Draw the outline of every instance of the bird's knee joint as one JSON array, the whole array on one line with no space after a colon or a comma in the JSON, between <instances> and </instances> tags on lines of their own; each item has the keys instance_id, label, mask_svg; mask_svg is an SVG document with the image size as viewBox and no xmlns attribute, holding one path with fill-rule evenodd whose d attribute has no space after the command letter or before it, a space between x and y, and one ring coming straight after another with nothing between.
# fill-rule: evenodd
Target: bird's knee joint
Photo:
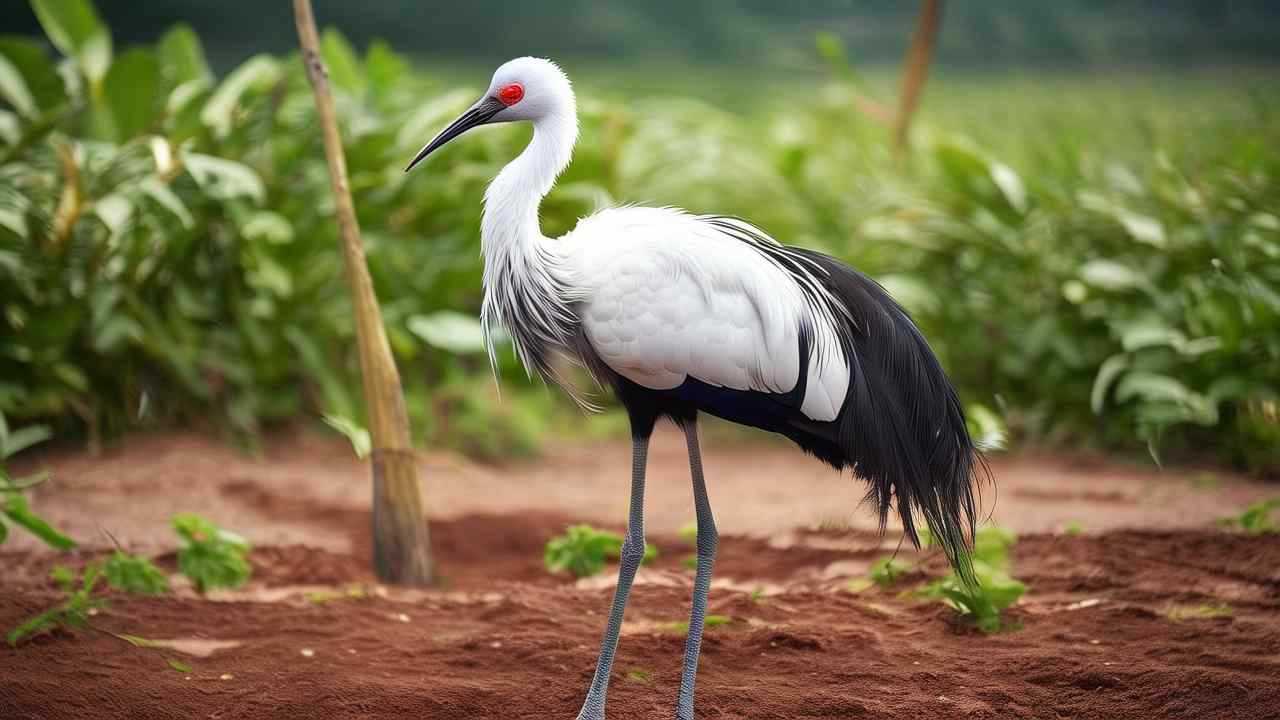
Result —
<instances>
[{"instance_id":1,"label":"bird's knee joint","mask_svg":"<svg viewBox=\"0 0 1280 720\"><path fill-rule=\"evenodd\" d=\"M638 563L643 560L645 553L645 542L643 536L636 538L628 536L624 540L620 552L620 559L625 562L631 562Z\"/></svg>"},{"instance_id":2,"label":"bird's knee joint","mask_svg":"<svg viewBox=\"0 0 1280 720\"><path fill-rule=\"evenodd\" d=\"M714 558L718 548L718 534L713 530L709 532L699 532L697 538L697 556L707 558Z\"/></svg>"}]
</instances>

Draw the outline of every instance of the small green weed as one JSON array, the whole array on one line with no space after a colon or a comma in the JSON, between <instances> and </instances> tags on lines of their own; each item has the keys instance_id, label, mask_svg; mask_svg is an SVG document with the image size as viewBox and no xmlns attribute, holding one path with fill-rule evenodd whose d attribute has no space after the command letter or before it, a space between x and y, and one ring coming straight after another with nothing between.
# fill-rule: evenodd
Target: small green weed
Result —
<instances>
[{"instance_id":1,"label":"small green weed","mask_svg":"<svg viewBox=\"0 0 1280 720\"><path fill-rule=\"evenodd\" d=\"M692 521L682 526L678 531L678 536L682 540L690 545L696 545L697 535L697 523Z\"/></svg>"},{"instance_id":2,"label":"small green weed","mask_svg":"<svg viewBox=\"0 0 1280 720\"><path fill-rule=\"evenodd\" d=\"M195 514L184 513L173 516L172 524L180 539L178 558L179 570L191 580L199 592L204 593L210 588L223 587L237 587L247 581L253 571L246 557L251 546L245 539L229 531L219 528L209 521Z\"/></svg>"},{"instance_id":3,"label":"small green weed","mask_svg":"<svg viewBox=\"0 0 1280 720\"><path fill-rule=\"evenodd\" d=\"M870 580L881 587L889 587L893 585L905 574L913 569L912 565L892 557L885 557L872 564L868 573Z\"/></svg>"},{"instance_id":4,"label":"small green weed","mask_svg":"<svg viewBox=\"0 0 1280 720\"><path fill-rule=\"evenodd\" d=\"M920 591L922 595L940 599L963 615L971 616L976 626L984 633L997 632L1006 627L1002 620L1002 612L1016 602L1025 593L1026 585L1009 575L1009 549L1016 541L1016 535L1004 528L984 527L976 534L972 556L974 571L979 583L977 588L968 588L952 573L945 578L931 583Z\"/></svg>"},{"instance_id":5,"label":"small green weed","mask_svg":"<svg viewBox=\"0 0 1280 720\"><path fill-rule=\"evenodd\" d=\"M74 572L64 566L56 566L50 575L67 596L63 601L23 622L8 633L7 638L9 645L15 647L22 641L60 628L70 630L88 627L90 615L97 609L106 605L106 600L94 594L97 586L103 578L101 566L95 563L87 566L78 578Z\"/></svg>"},{"instance_id":6,"label":"small green weed","mask_svg":"<svg viewBox=\"0 0 1280 720\"><path fill-rule=\"evenodd\" d=\"M1064 524L1062 530L1062 534L1070 536L1075 536L1080 535L1083 531L1083 525L1077 521L1071 521Z\"/></svg>"},{"instance_id":7,"label":"small green weed","mask_svg":"<svg viewBox=\"0 0 1280 720\"><path fill-rule=\"evenodd\" d=\"M304 596L307 601L313 604L323 604L339 600L362 600L368 598L370 593L364 586L357 584L352 584L340 589L315 591L306 593Z\"/></svg>"},{"instance_id":8,"label":"small green weed","mask_svg":"<svg viewBox=\"0 0 1280 720\"><path fill-rule=\"evenodd\" d=\"M733 622L732 618L728 616L711 614L704 617L704 628L709 628L729 625ZM667 628L673 632L688 633L690 625L688 621L676 621L667 624Z\"/></svg>"},{"instance_id":9,"label":"small green weed","mask_svg":"<svg viewBox=\"0 0 1280 720\"><path fill-rule=\"evenodd\" d=\"M554 573L567 570L576 577L587 577L599 573L604 567L606 560L620 557L623 540L622 536L616 533L599 530L587 524L569 526L564 534L551 539L546 545L544 552L544 563L549 572ZM643 562L649 562L657 556L657 548L646 543Z\"/></svg>"},{"instance_id":10,"label":"small green weed","mask_svg":"<svg viewBox=\"0 0 1280 720\"><path fill-rule=\"evenodd\" d=\"M1165 615L1171 619L1179 622L1189 620L1229 617L1233 615L1233 609L1226 603L1215 602L1192 606L1176 605L1166 610Z\"/></svg>"},{"instance_id":11,"label":"small green weed","mask_svg":"<svg viewBox=\"0 0 1280 720\"><path fill-rule=\"evenodd\" d=\"M626 672L626 677L628 680L642 684L650 684L652 680L652 673L649 671L641 669L634 669Z\"/></svg>"},{"instance_id":12,"label":"small green weed","mask_svg":"<svg viewBox=\"0 0 1280 720\"><path fill-rule=\"evenodd\" d=\"M127 553L119 549L104 563L103 570L106 580L111 588L133 594L150 595L166 594L170 589L168 576L148 559Z\"/></svg>"},{"instance_id":13,"label":"small green weed","mask_svg":"<svg viewBox=\"0 0 1280 720\"><path fill-rule=\"evenodd\" d=\"M1280 532L1280 526L1272 518L1272 514L1280 509L1280 498L1271 498L1273 499L1258 501L1250 505L1239 515L1220 519L1219 524L1228 527L1237 527L1249 535L1257 535Z\"/></svg>"}]
</instances>

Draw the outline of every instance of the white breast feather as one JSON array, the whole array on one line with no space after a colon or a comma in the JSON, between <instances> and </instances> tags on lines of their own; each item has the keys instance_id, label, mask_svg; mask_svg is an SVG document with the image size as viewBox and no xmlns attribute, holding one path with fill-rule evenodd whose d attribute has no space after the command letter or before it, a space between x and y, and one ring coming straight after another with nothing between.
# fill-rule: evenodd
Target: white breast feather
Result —
<instances>
[{"instance_id":1,"label":"white breast feather","mask_svg":"<svg viewBox=\"0 0 1280 720\"><path fill-rule=\"evenodd\" d=\"M715 229L705 221L673 209L630 207L604 211L582 221L572 233L552 243L563 256L570 286L581 292L581 320L588 340L604 362L620 375L650 389L671 389L692 377L712 385L734 389L785 393L795 389L799 371L799 328L806 318L815 330L815 349L810 358L801 413L816 421L834 421L844 400L850 372L839 350L832 319L813 313L792 276L750 246Z\"/></svg>"}]
</instances>

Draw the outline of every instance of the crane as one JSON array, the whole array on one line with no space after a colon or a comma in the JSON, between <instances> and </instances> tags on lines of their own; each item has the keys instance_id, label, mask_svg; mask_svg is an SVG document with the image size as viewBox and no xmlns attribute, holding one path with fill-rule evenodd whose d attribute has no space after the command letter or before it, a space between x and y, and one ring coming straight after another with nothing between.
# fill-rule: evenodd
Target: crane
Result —
<instances>
[{"instance_id":1,"label":"crane","mask_svg":"<svg viewBox=\"0 0 1280 720\"><path fill-rule=\"evenodd\" d=\"M628 525L621 551L618 579L595 670L578 720L603 720L608 686L625 607L645 549L643 509L647 450L656 421L666 417L682 429L687 446L695 504L697 560L676 717L693 720L695 679L718 535L703 474L696 421L700 412L784 435L807 452L868 482L882 532L894 505L907 538L918 547L917 518L923 518L957 574L966 583L974 582L968 551L975 525L974 489L986 468L966 426L962 405L936 357L910 317L877 282L823 253L781 244L747 222L731 217L694 215L675 208L628 206L598 211L559 239L544 238L539 228L538 207L570 160L578 134L575 96L566 74L550 60L521 56L498 67L484 95L421 149L405 172L451 140L480 125L524 121L534 126L529 145L497 175L486 190L481 228L484 290L481 317L493 363L493 329L505 328L525 369L577 396L553 359L558 355L574 360L614 393L630 417L632 472Z\"/></svg>"}]
</instances>

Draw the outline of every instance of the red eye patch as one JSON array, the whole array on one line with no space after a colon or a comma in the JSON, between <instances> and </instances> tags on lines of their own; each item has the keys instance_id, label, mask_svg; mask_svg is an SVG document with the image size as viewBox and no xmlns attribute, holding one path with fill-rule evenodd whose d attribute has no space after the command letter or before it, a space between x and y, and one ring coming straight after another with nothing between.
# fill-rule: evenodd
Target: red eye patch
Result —
<instances>
[{"instance_id":1,"label":"red eye patch","mask_svg":"<svg viewBox=\"0 0 1280 720\"><path fill-rule=\"evenodd\" d=\"M519 83L513 83L503 87L498 91L497 96L500 102L509 107L521 101L524 95L524 89Z\"/></svg>"}]
</instances>

